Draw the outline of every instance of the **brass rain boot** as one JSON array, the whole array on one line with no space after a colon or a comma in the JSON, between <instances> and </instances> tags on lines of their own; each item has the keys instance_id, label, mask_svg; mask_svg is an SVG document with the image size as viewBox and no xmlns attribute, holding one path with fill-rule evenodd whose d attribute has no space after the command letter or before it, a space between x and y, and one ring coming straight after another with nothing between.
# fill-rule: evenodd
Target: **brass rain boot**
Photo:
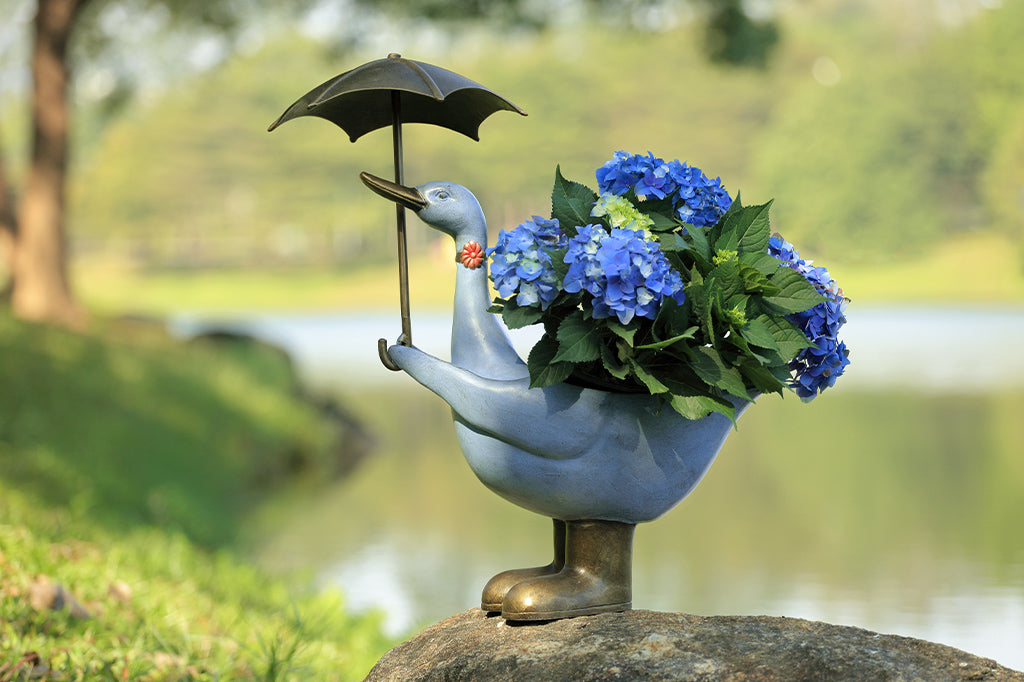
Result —
<instances>
[{"instance_id":1,"label":"brass rain boot","mask_svg":"<svg viewBox=\"0 0 1024 682\"><path fill-rule=\"evenodd\" d=\"M623 611L631 608L631 578L632 544L635 525L609 521L566 521L566 553L565 566L559 573L525 580L513 586L506 594L502 606L502 617L514 621L551 620L606 612Z\"/></svg>"},{"instance_id":2,"label":"brass rain boot","mask_svg":"<svg viewBox=\"0 0 1024 682\"><path fill-rule=\"evenodd\" d=\"M539 567L507 570L492 577L488 582L483 590L481 602L481 610L492 613L501 612L504 598L509 589L518 583L531 578L556 574L564 568L566 549L566 525L564 521L553 519L553 530L554 558L551 564Z\"/></svg>"}]
</instances>

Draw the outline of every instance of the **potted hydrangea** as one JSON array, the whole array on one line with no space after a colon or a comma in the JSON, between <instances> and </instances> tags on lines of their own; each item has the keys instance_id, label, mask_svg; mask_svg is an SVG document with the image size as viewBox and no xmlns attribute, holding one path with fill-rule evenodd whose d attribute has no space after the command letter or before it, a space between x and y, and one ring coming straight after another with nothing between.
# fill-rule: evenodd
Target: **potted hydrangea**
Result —
<instances>
[{"instance_id":1,"label":"potted hydrangea","mask_svg":"<svg viewBox=\"0 0 1024 682\"><path fill-rule=\"evenodd\" d=\"M393 363L451 405L456 436L471 470L489 489L521 507L552 519L554 556L550 565L499 572L483 588L480 607L510 620L549 620L632 608L631 561L634 525L658 519L688 495L704 476L741 413L760 394L791 389L807 400L833 384L848 363L846 345L838 339L846 301L827 271L802 260L790 244L770 234L768 204L745 207L699 169L677 162L619 152L597 171L598 192L556 173L550 218L535 217L500 235L494 248L486 248L488 229L478 202L466 188L443 180L409 188L364 173L364 182L377 193L415 211L424 222L454 238L457 261L451 363L400 343L386 349ZM540 323L544 331L523 365L497 317L512 329ZM492 306L488 278L498 293Z\"/></svg>"},{"instance_id":2,"label":"potted hydrangea","mask_svg":"<svg viewBox=\"0 0 1024 682\"><path fill-rule=\"evenodd\" d=\"M598 191L565 179L557 168L549 220L536 215L512 230L500 232L496 245L488 250L491 280L497 293L491 312L499 313L510 329L541 323L545 331L527 358L533 388L564 382L618 392L649 392L690 420L715 412L734 417L733 397L745 399L789 389L807 401L834 384L849 362L847 347L837 336L845 321L846 298L826 270L802 259L792 245L770 231L769 204L745 206L728 194L718 178L711 180L699 169L684 163L619 151L596 172Z\"/></svg>"}]
</instances>

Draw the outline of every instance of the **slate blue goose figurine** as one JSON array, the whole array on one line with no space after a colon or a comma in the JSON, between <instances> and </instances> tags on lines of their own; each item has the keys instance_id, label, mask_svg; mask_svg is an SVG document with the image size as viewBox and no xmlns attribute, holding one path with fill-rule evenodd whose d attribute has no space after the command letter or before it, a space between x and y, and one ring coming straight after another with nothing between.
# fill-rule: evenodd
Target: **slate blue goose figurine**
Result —
<instances>
[{"instance_id":1,"label":"slate blue goose figurine","mask_svg":"<svg viewBox=\"0 0 1024 682\"><path fill-rule=\"evenodd\" d=\"M360 176L369 189L416 212L425 223L453 237L458 255L450 363L410 346L394 345L387 350L392 362L451 405L457 439L471 469L486 487L516 505L554 519L554 560L547 566L507 571L492 578L484 589L480 607L510 620L546 620L630 609L632 543L635 524L656 519L680 502L699 483L734 424L717 412L699 420L687 420L668 407L662 409L651 395L613 393L565 384L530 389L526 364L519 358L497 316L487 311L491 303L486 262L487 228L479 203L469 190L451 182L431 182L412 188L365 173ZM749 403L737 401L737 417Z\"/></svg>"}]
</instances>

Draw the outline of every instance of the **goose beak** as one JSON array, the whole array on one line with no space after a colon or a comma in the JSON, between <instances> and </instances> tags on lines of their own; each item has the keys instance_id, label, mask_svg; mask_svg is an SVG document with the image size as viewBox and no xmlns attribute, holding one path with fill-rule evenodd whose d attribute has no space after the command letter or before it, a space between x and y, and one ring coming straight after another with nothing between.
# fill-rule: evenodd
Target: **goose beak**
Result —
<instances>
[{"instance_id":1,"label":"goose beak","mask_svg":"<svg viewBox=\"0 0 1024 682\"><path fill-rule=\"evenodd\" d=\"M392 182L366 172L360 172L360 178L367 187L377 194L405 207L418 212L427 206L427 201L417 189Z\"/></svg>"}]
</instances>

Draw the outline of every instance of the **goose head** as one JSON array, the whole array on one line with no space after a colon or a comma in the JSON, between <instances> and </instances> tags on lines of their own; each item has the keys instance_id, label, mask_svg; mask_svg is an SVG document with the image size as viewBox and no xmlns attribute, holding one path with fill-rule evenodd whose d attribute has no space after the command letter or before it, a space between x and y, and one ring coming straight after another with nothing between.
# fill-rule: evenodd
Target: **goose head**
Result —
<instances>
[{"instance_id":1,"label":"goose head","mask_svg":"<svg viewBox=\"0 0 1024 682\"><path fill-rule=\"evenodd\" d=\"M359 176L366 186L379 195L416 212L419 218L432 227L453 237L459 246L470 239L483 243L486 233L486 222L479 202L469 190L458 184L444 181L424 183L415 187L409 187L363 172Z\"/></svg>"},{"instance_id":2,"label":"goose head","mask_svg":"<svg viewBox=\"0 0 1024 682\"><path fill-rule=\"evenodd\" d=\"M412 188L363 172L360 176L364 184L377 194L413 211L427 224L454 238L458 263L462 266L456 268L451 351L452 363L480 375L495 379L514 379L527 376L527 369L512 345L498 316L490 313L491 297L488 287L488 270L486 258L481 258L487 244L487 231L485 219L478 201L468 189L452 182L429 182ZM467 252L474 258L467 258Z\"/></svg>"}]
</instances>

